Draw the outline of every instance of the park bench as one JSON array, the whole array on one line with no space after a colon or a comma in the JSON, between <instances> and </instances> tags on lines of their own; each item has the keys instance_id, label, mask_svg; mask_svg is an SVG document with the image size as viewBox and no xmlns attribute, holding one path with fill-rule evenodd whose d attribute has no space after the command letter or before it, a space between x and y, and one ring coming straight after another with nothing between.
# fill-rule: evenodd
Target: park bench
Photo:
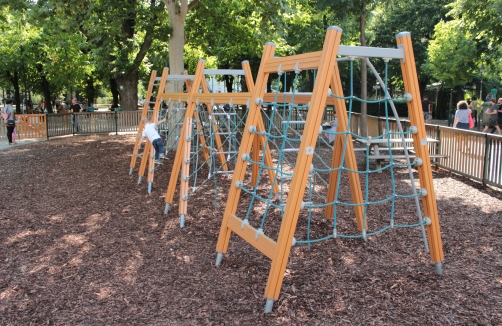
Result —
<instances>
[{"instance_id":1,"label":"park bench","mask_svg":"<svg viewBox=\"0 0 502 326\"><path fill-rule=\"evenodd\" d=\"M380 169L383 161L393 159L406 159L407 155L405 153L401 154L406 149L403 147L388 147L387 144L402 144L402 139L388 139L372 138L370 139L357 139L355 141L365 146L354 149L357 151L362 151L366 152L366 146L370 145L370 150L368 156L368 160L375 160L377 169ZM406 137L405 142L411 146L405 146L408 153L408 157L412 159L416 158L416 153L413 146L413 139ZM448 155L431 153L429 155L430 159L436 158L440 158L444 159L448 158ZM425 142L430 143L438 144L439 140L431 138L427 138Z\"/></svg>"}]
</instances>

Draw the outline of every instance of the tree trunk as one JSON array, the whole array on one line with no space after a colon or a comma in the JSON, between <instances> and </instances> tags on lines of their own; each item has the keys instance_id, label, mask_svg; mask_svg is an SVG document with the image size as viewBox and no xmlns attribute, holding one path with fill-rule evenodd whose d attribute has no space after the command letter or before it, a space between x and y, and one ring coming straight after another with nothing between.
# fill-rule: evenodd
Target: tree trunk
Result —
<instances>
[{"instance_id":1,"label":"tree trunk","mask_svg":"<svg viewBox=\"0 0 502 326\"><path fill-rule=\"evenodd\" d=\"M21 106L21 98L19 82L19 75L17 71L17 70L14 71L14 75L12 81L15 93L14 96L14 100L16 104L16 112L17 114L21 114L22 113Z\"/></svg>"},{"instance_id":2,"label":"tree trunk","mask_svg":"<svg viewBox=\"0 0 502 326\"><path fill-rule=\"evenodd\" d=\"M361 92L360 96L362 100L367 100L367 65L364 57L361 60L361 69L360 73L361 81ZM363 137L367 137L367 102L361 102L361 115L360 132ZM364 2L361 9L360 24L360 38L361 46L366 46L365 29L365 25L366 5Z\"/></svg>"},{"instance_id":3,"label":"tree trunk","mask_svg":"<svg viewBox=\"0 0 502 326\"><path fill-rule=\"evenodd\" d=\"M96 89L94 85L94 80L92 76L89 76L87 80L86 90L87 96L87 105L90 106L90 105L95 103L96 95Z\"/></svg>"},{"instance_id":4,"label":"tree trunk","mask_svg":"<svg viewBox=\"0 0 502 326\"><path fill-rule=\"evenodd\" d=\"M233 91L233 84L234 78L233 76L225 75L224 78L225 83L226 87L228 93L232 93Z\"/></svg>"},{"instance_id":5,"label":"tree trunk","mask_svg":"<svg viewBox=\"0 0 502 326\"><path fill-rule=\"evenodd\" d=\"M40 75L41 81L41 86L44 98L46 102L46 108L48 111L48 113L54 113L53 110L52 104L51 97L50 85L43 71L43 67L41 64L37 64L37 66L36 67Z\"/></svg>"},{"instance_id":6,"label":"tree trunk","mask_svg":"<svg viewBox=\"0 0 502 326\"><path fill-rule=\"evenodd\" d=\"M177 0L163 0L169 13L170 25L172 29L168 44L169 54L169 74L182 74L184 70L184 60L183 53L185 41L184 28L185 21L188 8L188 0L181 0L180 4ZM176 140L180 134L181 130L180 126L169 123L168 126L170 134L175 135L175 137L169 137L168 140L167 147L172 147L177 146ZM173 92L177 89L182 89L182 82L176 83L168 83L166 89L167 92ZM168 117L169 121L179 121L181 118L182 111L170 113Z\"/></svg>"},{"instance_id":7,"label":"tree trunk","mask_svg":"<svg viewBox=\"0 0 502 326\"><path fill-rule=\"evenodd\" d=\"M112 95L112 108L116 108L118 106L119 102L119 94L117 80L113 77L111 78L110 79L110 88Z\"/></svg>"},{"instance_id":8,"label":"tree trunk","mask_svg":"<svg viewBox=\"0 0 502 326\"><path fill-rule=\"evenodd\" d=\"M169 1L166 4L169 13L171 26L172 30L168 45L169 53L169 64L170 74L182 74L184 70L184 62L183 51L185 42L184 27L186 16L187 9L186 6L186 1L182 1L182 7L185 3L185 8L176 8L174 1Z\"/></svg>"},{"instance_id":9,"label":"tree trunk","mask_svg":"<svg viewBox=\"0 0 502 326\"><path fill-rule=\"evenodd\" d=\"M123 111L134 111L138 109L138 102L137 87L139 78L137 70L131 73L117 78L118 87L120 94L120 99L121 103L120 104Z\"/></svg>"}]
</instances>

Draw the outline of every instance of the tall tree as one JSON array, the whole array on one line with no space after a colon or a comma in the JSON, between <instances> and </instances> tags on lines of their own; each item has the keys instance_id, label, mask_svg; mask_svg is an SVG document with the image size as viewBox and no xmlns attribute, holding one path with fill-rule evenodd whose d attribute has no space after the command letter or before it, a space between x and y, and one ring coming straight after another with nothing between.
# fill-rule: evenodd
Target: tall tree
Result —
<instances>
[{"instance_id":1,"label":"tall tree","mask_svg":"<svg viewBox=\"0 0 502 326\"><path fill-rule=\"evenodd\" d=\"M184 60L185 30L185 24L187 13L200 3L200 0L193 0L189 2L188 0L163 0L169 15L169 20L171 28L171 34L169 38L169 64L170 72L176 74L181 74L184 70Z\"/></svg>"},{"instance_id":2,"label":"tall tree","mask_svg":"<svg viewBox=\"0 0 502 326\"><path fill-rule=\"evenodd\" d=\"M434 27L441 21L445 21L449 20L446 16L449 9L446 6L451 0L424 0L420 2L399 0L393 0L383 3L374 14L369 33L371 39L369 45L380 47L396 47L395 35L400 32L407 31L411 33L419 83L422 93L430 82L431 76L429 70L420 68L427 61L427 48L430 40L434 39ZM400 75L400 64L396 61L391 61L389 75ZM401 78L391 80L395 84L391 86L402 88L403 82Z\"/></svg>"},{"instance_id":3,"label":"tall tree","mask_svg":"<svg viewBox=\"0 0 502 326\"><path fill-rule=\"evenodd\" d=\"M163 2L159 0L129 0L120 2L109 0L39 0L36 5L40 17L57 17L60 23L59 28L63 30L75 30L85 37L86 42L79 43L82 54L91 56L97 68L110 82L110 86L114 99L114 105L117 105L119 93L123 110L135 110L137 106L137 89L140 67L154 38L167 40L167 36L169 32L168 21Z\"/></svg>"},{"instance_id":4,"label":"tall tree","mask_svg":"<svg viewBox=\"0 0 502 326\"><path fill-rule=\"evenodd\" d=\"M441 81L450 87L457 88L458 100L463 99L462 87L472 80L473 74L477 73L477 68L473 63L472 57L475 57L475 47L472 46L473 42L473 38L469 31L464 28L461 21L457 20L446 22L441 22L436 25L435 30L434 39L430 41L428 49L428 61L423 67L429 70L434 78Z\"/></svg>"},{"instance_id":5,"label":"tall tree","mask_svg":"<svg viewBox=\"0 0 502 326\"><path fill-rule=\"evenodd\" d=\"M329 8L334 11L342 13L342 15L356 18L359 23L359 44L362 46L366 46L366 21L368 13L368 6L374 4L375 0L319 0L318 5L322 8ZM361 134L366 137L367 133L367 104L364 102L367 98L367 66L365 61L361 59L360 66L360 80L361 82L360 97L363 101L361 104Z\"/></svg>"}]
</instances>

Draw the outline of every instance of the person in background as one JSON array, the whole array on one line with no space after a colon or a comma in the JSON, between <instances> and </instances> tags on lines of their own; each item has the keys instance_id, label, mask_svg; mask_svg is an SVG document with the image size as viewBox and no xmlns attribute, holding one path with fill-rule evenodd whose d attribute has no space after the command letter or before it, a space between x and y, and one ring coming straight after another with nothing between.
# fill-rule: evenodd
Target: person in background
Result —
<instances>
[{"instance_id":1,"label":"person in background","mask_svg":"<svg viewBox=\"0 0 502 326\"><path fill-rule=\"evenodd\" d=\"M94 112L95 110L93 103L92 102L88 104L90 104L88 111L90 112Z\"/></svg>"},{"instance_id":2,"label":"person in background","mask_svg":"<svg viewBox=\"0 0 502 326\"><path fill-rule=\"evenodd\" d=\"M453 127L456 128L462 129L469 130L469 115L471 114L471 110L468 107L467 103L464 101L459 101L457 104L457 110L455 114L455 118L453 123Z\"/></svg>"},{"instance_id":3,"label":"person in background","mask_svg":"<svg viewBox=\"0 0 502 326\"><path fill-rule=\"evenodd\" d=\"M164 158L163 147L163 142L161 137L157 131L157 126L166 121L165 118L159 121L155 122L151 122L147 117L143 117L142 120L144 127L142 134L142 139L141 137L140 143L142 143L145 138L148 138L152 145L155 150L155 163L158 164L160 163L159 159Z\"/></svg>"},{"instance_id":4,"label":"person in background","mask_svg":"<svg viewBox=\"0 0 502 326\"><path fill-rule=\"evenodd\" d=\"M496 104L494 98L490 98L490 102L491 106L484 112L490 116L490 117L484 128L482 132L487 132L489 127L495 127L498 133L498 134L502 134L501 131L500 127L498 125L498 115L499 105Z\"/></svg>"},{"instance_id":5,"label":"person in background","mask_svg":"<svg viewBox=\"0 0 502 326\"><path fill-rule=\"evenodd\" d=\"M499 98L498 101L498 115L497 113L498 120L498 124L499 128L502 128L502 98Z\"/></svg>"},{"instance_id":6,"label":"person in background","mask_svg":"<svg viewBox=\"0 0 502 326\"><path fill-rule=\"evenodd\" d=\"M497 95L497 90L495 87L491 89L491 98L496 99Z\"/></svg>"},{"instance_id":7,"label":"person in background","mask_svg":"<svg viewBox=\"0 0 502 326\"><path fill-rule=\"evenodd\" d=\"M470 104L470 107L475 124L475 127L477 127L479 122L479 114L478 114L481 109L481 104L480 106L478 102L476 96L472 96L472 100Z\"/></svg>"},{"instance_id":8,"label":"person in background","mask_svg":"<svg viewBox=\"0 0 502 326\"><path fill-rule=\"evenodd\" d=\"M9 145L12 145L16 143L13 139L13 133L14 135L16 121L15 120L15 113L14 109L12 105L13 102L12 99L8 99L5 106L3 107L1 111L1 115L4 120L6 126Z\"/></svg>"},{"instance_id":9,"label":"person in background","mask_svg":"<svg viewBox=\"0 0 502 326\"><path fill-rule=\"evenodd\" d=\"M81 107L80 104L77 103L77 99L75 98L72 99L72 104L70 107L69 111L73 113L78 113L81 111ZM79 130L78 119L79 115L74 115L74 129L77 133Z\"/></svg>"},{"instance_id":10,"label":"person in background","mask_svg":"<svg viewBox=\"0 0 502 326\"><path fill-rule=\"evenodd\" d=\"M485 99L485 103L489 103L492 98L492 94L490 93L488 93Z\"/></svg>"},{"instance_id":11,"label":"person in background","mask_svg":"<svg viewBox=\"0 0 502 326\"><path fill-rule=\"evenodd\" d=\"M424 122L429 124L432 117L432 105L428 99L428 96L424 96L424 98L422 101L422 107L424 118Z\"/></svg>"}]
</instances>

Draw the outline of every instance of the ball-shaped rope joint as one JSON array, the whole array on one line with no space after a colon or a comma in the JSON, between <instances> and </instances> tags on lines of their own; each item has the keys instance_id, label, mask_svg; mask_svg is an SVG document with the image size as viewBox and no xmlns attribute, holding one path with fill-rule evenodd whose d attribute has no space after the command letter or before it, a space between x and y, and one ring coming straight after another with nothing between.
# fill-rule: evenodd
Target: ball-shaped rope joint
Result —
<instances>
[{"instance_id":1,"label":"ball-shaped rope joint","mask_svg":"<svg viewBox=\"0 0 502 326\"><path fill-rule=\"evenodd\" d=\"M432 221L430 217L424 217L423 220L426 226L427 225L431 225L432 223Z\"/></svg>"},{"instance_id":2,"label":"ball-shaped rope joint","mask_svg":"<svg viewBox=\"0 0 502 326\"><path fill-rule=\"evenodd\" d=\"M333 94L331 88L328 88L328 96L332 96Z\"/></svg>"},{"instance_id":3,"label":"ball-shaped rope joint","mask_svg":"<svg viewBox=\"0 0 502 326\"><path fill-rule=\"evenodd\" d=\"M292 246L295 246L297 241L295 237L293 237L292 242Z\"/></svg>"},{"instance_id":4,"label":"ball-shaped rope joint","mask_svg":"<svg viewBox=\"0 0 502 326\"><path fill-rule=\"evenodd\" d=\"M242 160L245 161L249 161L250 159L250 158L249 154L246 153L242 155Z\"/></svg>"},{"instance_id":5,"label":"ball-shaped rope joint","mask_svg":"<svg viewBox=\"0 0 502 326\"><path fill-rule=\"evenodd\" d=\"M422 166L423 162L424 161L420 158L419 157L415 158L414 162L416 166Z\"/></svg>"},{"instance_id":6,"label":"ball-shaped rope joint","mask_svg":"<svg viewBox=\"0 0 502 326\"><path fill-rule=\"evenodd\" d=\"M255 102L257 105L261 105L263 103L263 99L261 98L256 98Z\"/></svg>"},{"instance_id":7,"label":"ball-shaped rope joint","mask_svg":"<svg viewBox=\"0 0 502 326\"><path fill-rule=\"evenodd\" d=\"M184 161L184 163L188 164L189 162L190 164L190 159L188 158L187 157Z\"/></svg>"},{"instance_id":8,"label":"ball-shaped rope joint","mask_svg":"<svg viewBox=\"0 0 502 326\"><path fill-rule=\"evenodd\" d=\"M412 94L408 93L405 93L404 96L404 100L405 98L406 102L411 102L413 98Z\"/></svg>"},{"instance_id":9,"label":"ball-shaped rope joint","mask_svg":"<svg viewBox=\"0 0 502 326\"><path fill-rule=\"evenodd\" d=\"M428 193L426 189L425 188L421 188L420 191L420 195L423 197L427 196Z\"/></svg>"},{"instance_id":10,"label":"ball-shaped rope joint","mask_svg":"<svg viewBox=\"0 0 502 326\"><path fill-rule=\"evenodd\" d=\"M410 126L410 127L409 129L412 134L417 134L418 132L418 128L415 126Z\"/></svg>"},{"instance_id":11,"label":"ball-shaped rope joint","mask_svg":"<svg viewBox=\"0 0 502 326\"><path fill-rule=\"evenodd\" d=\"M183 177L184 181L189 181L190 177L189 176L185 176Z\"/></svg>"},{"instance_id":12,"label":"ball-shaped rope joint","mask_svg":"<svg viewBox=\"0 0 502 326\"><path fill-rule=\"evenodd\" d=\"M243 182L239 180L239 182L238 180L235 184L236 188L242 188L243 186Z\"/></svg>"},{"instance_id":13,"label":"ball-shaped rope joint","mask_svg":"<svg viewBox=\"0 0 502 326\"><path fill-rule=\"evenodd\" d=\"M310 166L310 170L308 171L313 172L314 170L314 166L312 163Z\"/></svg>"},{"instance_id":14,"label":"ball-shaped rope joint","mask_svg":"<svg viewBox=\"0 0 502 326\"><path fill-rule=\"evenodd\" d=\"M188 199L188 194L187 196L186 194L182 196L182 200L187 201Z\"/></svg>"},{"instance_id":15,"label":"ball-shaped rope joint","mask_svg":"<svg viewBox=\"0 0 502 326\"><path fill-rule=\"evenodd\" d=\"M249 127L248 130L250 133L255 133L256 131L256 127L252 125L252 126Z\"/></svg>"},{"instance_id":16,"label":"ball-shaped rope joint","mask_svg":"<svg viewBox=\"0 0 502 326\"><path fill-rule=\"evenodd\" d=\"M321 135L322 135L323 131L323 129L322 125L320 126L319 127L318 134Z\"/></svg>"},{"instance_id":17,"label":"ball-shaped rope joint","mask_svg":"<svg viewBox=\"0 0 502 326\"><path fill-rule=\"evenodd\" d=\"M189 136L187 136L186 139L186 141L191 141L191 137Z\"/></svg>"}]
</instances>

